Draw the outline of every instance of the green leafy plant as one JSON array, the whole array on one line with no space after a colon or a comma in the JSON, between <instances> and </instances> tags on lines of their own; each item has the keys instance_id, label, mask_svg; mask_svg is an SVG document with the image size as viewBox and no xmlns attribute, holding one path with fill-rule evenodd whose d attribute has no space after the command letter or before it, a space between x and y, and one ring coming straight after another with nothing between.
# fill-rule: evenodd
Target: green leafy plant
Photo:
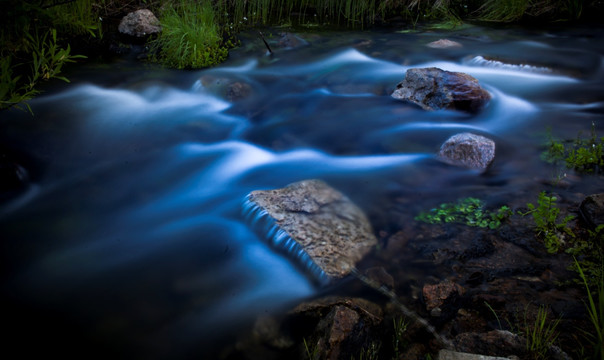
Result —
<instances>
[{"instance_id":1,"label":"green leafy plant","mask_svg":"<svg viewBox=\"0 0 604 360\"><path fill-rule=\"evenodd\" d=\"M504 220L512 214L511 210L506 206L501 206L498 210L494 211L485 210L483 201L479 199L471 197L467 197L459 200L454 203L443 203L427 212L421 212L414 220L432 224L449 223L460 223L471 226L494 229L498 228Z\"/></svg>"},{"instance_id":2,"label":"green leafy plant","mask_svg":"<svg viewBox=\"0 0 604 360\"><path fill-rule=\"evenodd\" d=\"M589 332L581 329L585 336L592 345L594 350L593 359L604 359L604 275L604 261L601 265L600 275L594 287L595 289L590 288L589 282L586 275L583 270L578 261L574 259L581 280L586 290L588 302L589 303L585 304L589 317L590 322L593 326L593 332Z\"/></svg>"},{"instance_id":3,"label":"green leafy plant","mask_svg":"<svg viewBox=\"0 0 604 360\"><path fill-rule=\"evenodd\" d=\"M547 307L541 306L538 310L534 322L529 323L525 310L524 327L524 334L527 340L526 348L533 360L546 359L548 350L555 342L559 334L557 328L560 322L560 318L553 321L548 321Z\"/></svg>"},{"instance_id":4,"label":"green leafy plant","mask_svg":"<svg viewBox=\"0 0 604 360\"><path fill-rule=\"evenodd\" d=\"M50 29L41 35L36 32L33 35L29 33L25 33L25 37L28 41L27 49L31 57L31 61L27 61L19 64L12 64L13 58L11 57L2 58L0 62L0 68L3 72L0 76L0 109L4 109L13 106L19 107L21 103L30 99L38 94L37 85L42 81L53 79L58 79L69 82L67 78L61 75L62 67L67 63L73 62L79 58L85 58L85 56L79 55L72 55L69 44L66 48L59 46L57 39L57 33L55 29ZM14 74L19 71L25 71L21 68L28 68L27 72L29 75L27 79L23 79L21 75ZM29 105L25 104L28 110L31 112Z\"/></svg>"},{"instance_id":5,"label":"green leafy plant","mask_svg":"<svg viewBox=\"0 0 604 360\"><path fill-rule=\"evenodd\" d=\"M537 235L543 239L545 247L549 253L557 253L561 247L564 234L574 237L574 235L570 228L566 225L575 217L571 215L564 217L562 221L558 223L558 217L560 213L560 209L556 205L557 198L554 196L548 196L546 192L542 191L539 195L537 202L537 206L531 203L527 203L528 211L520 214L524 216L531 214L535 223Z\"/></svg>"},{"instance_id":6,"label":"green leafy plant","mask_svg":"<svg viewBox=\"0 0 604 360\"><path fill-rule=\"evenodd\" d=\"M217 64L225 60L228 54L228 49L223 43L221 29L216 20L214 9L211 2L197 2L190 0L182 0L166 6L159 16L162 26L162 31L157 39L150 41L151 52L156 54L154 59L166 66L180 69L201 68Z\"/></svg>"},{"instance_id":7,"label":"green leafy plant","mask_svg":"<svg viewBox=\"0 0 604 360\"><path fill-rule=\"evenodd\" d=\"M595 130L595 125L592 121L590 136L587 138L583 138L580 133L576 140L563 142L554 139L549 129L548 132L548 139L546 149L541 155L542 160L554 164L564 163L565 167L583 173L600 173L604 171L604 137L598 137Z\"/></svg>"}]
</instances>

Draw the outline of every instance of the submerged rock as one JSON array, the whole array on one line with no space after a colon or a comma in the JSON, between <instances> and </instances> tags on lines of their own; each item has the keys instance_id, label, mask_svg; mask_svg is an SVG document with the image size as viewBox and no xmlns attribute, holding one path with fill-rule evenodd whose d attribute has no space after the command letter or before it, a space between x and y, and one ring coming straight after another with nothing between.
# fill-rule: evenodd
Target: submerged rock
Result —
<instances>
[{"instance_id":1,"label":"submerged rock","mask_svg":"<svg viewBox=\"0 0 604 360\"><path fill-rule=\"evenodd\" d=\"M427 46L431 48L441 49L454 48L460 48L463 46L460 43L446 39L439 39L439 40L431 42L426 45Z\"/></svg>"},{"instance_id":2,"label":"submerged rock","mask_svg":"<svg viewBox=\"0 0 604 360\"><path fill-rule=\"evenodd\" d=\"M583 217L587 223L594 227L604 224L604 192L599 194L593 194L586 197L582 202L580 206L580 212Z\"/></svg>"},{"instance_id":3,"label":"submerged rock","mask_svg":"<svg viewBox=\"0 0 604 360\"><path fill-rule=\"evenodd\" d=\"M293 257L321 284L328 284L349 274L358 261L362 259L377 243L371 226L365 214L344 195L320 180L305 180L274 190L260 190L251 192L248 196L244 208L244 216L266 239L271 245Z\"/></svg>"},{"instance_id":4,"label":"submerged rock","mask_svg":"<svg viewBox=\"0 0 604 360\"><path fill-rule=\"evenodd\" d=\"M440 350L436 359L441 360L509 360L513 357L497 357L474 354L469 353L457 352L449 350Z\"/></svg>"},{"instance_id":5,"label":"submerged rock","mask_svg":"<svg viewBox=\"0 0 604 360\"><path fill-rule=\"evenodd\" d=\"M154 34L161 32L160 22L150 10L146 9L139 9L124 16L121 21L118 28L120 33L139 38Z\"/></svg>"},{"instance_id":6,"label":"submerged rock","mask_svg":"<svg viewBox=\"0 0 604 360\"><path fill-rule=\"evenodd\" d=\"M444 142L438 153L438 157L443 161L449 164L480 170L485 170L493 161L495 154L495 142L485 137L470 133L461 133L452 136Z\"/></svg>"},{"instance_id":7,"label":"submerged rock","mask_svg":"<svg viewBox=\"0 0 604 360\"><path fill-rule=\"evenodd\" d=\"M465 73L445 71L434 67L429 68L419 68L409 69L406 73L405 79L398 84L391 96L396 99L413 102L426 110L433 110L446 109L459 110L471 112L477 112L487 104L491 97L489 93L481 87L477 79Z\"/></svg>"},{"instance_id":8,"label":"submerged rock","mask_svg":"<svg viewBox=\"0 0 604 360\"><path fill-rule=\"evenodd\" d=\"M349 359L357 356L353 352L358 348L358 344L367 340L373 328L381 323L383 316L383 311L378 305L361 298L329 297L298 305L290 314L289 322L298 328L303 324L316 324L309 337L309 343L316 347L316 351L320 354L322 359Z\"/></svg>"},{"instance_id":9,"label":"submerged rock","mask_svg":"<svg viewBox=\"0 0 604 360\"><path fill-rule=\"evenodd\" d=\"M293 49L301 47L308 45L307 41L296 35L288 32L283 32L280 36L279 40L276 47L288 49Z\"/></svg>"},{"instance_id":10,"label":"submerged rock","mask_svg":"<svg viewBox=\"0 0 604 360\"><path fill-rule=\"evenodd\" d=\"M422 292L426 303L426 309L430 311L435 308L440 307L447 302L451 302L458 296L464 294L464 289L458 284L451 281L445 281L440 283L432 285L428 284L424 285Z\"/></svg>"}]
</instances>

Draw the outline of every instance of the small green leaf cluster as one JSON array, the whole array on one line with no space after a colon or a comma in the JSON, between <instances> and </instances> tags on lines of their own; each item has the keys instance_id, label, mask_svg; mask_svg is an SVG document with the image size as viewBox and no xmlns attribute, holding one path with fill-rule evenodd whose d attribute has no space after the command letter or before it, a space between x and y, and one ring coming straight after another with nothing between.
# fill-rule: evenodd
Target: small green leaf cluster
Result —
<instances>
[{"instance_id":1,"label":"small green leaf cluster","mask_svg":"<svg viewBox=\"0 0 604 360\"><path fill-rule=\"evenodd\" d=\"M554 139L550 132L548 135L548 141L546 150L541 155L541 159L547 162L555 164L563 162L566 167L582 173L600 173L604 171L604 137L598 138L595 129L595 124L592 122L591 132L589 138L582 138L580 133L576 140L563 143Z\"/></svg>"},{"instance_id":2,"label":"small green leaf cluster","mask_svg":"<svg viewBox=\"0 0 604 360\"><path fill-rule=\"evenodd\" d=\"M502 221L509 217L512 213L508 206L503 206L496 211L485 210L483 201L479 199L471 197L467 197L459 200L453 203L443 203L427 212L421 212L414 220L432 224L451 223L461 223L470 226L485 228L495 229L500 226Z\"/></svg>"},{"instance_id":3,"label":"small green leaf cluster","mask_svg":"<svg viewBox=\"0 0 604 360\"><path fill-rule=\"evenodd\" d=\"M542 191L539 195L536 206L531 203L526 203L529 211L520 214L523 216L531 213L536 226L535 230L539 236L543 239L545 247L549 253L557 253L560 249L562 245L562 235L566 234L574 238L574 234L568 226L567 223L575 217L571 215L565 216L561 222L557 220L561 210L556 205L557 198L554 196L548 196L546 192Z\"/></svg>"}]
</instances>

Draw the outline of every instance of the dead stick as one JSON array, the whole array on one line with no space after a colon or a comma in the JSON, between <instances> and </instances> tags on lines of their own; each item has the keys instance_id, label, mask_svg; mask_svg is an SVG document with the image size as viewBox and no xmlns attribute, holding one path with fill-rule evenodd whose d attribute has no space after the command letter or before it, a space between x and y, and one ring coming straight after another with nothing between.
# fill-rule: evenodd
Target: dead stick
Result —
<instances>
[{"instance_id":1,"label":"dead stick","mask_svg":"<svg viewBox=\"0 0 604 360\"><path fill-rule=\"evenodd\" d=\"M265 45L268 50L268 52L272 55L273 53L263 34L259 30L259 35L260 35Z\"/></svg>"}]
</instances>

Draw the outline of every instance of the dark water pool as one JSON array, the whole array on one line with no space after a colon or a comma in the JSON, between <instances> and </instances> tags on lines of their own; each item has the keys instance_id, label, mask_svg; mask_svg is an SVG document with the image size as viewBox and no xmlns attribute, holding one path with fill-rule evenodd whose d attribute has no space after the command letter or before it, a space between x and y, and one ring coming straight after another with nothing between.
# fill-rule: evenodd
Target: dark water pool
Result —
<instances>
[{"instance_id":1,"label":"dark water pool","mask_svg":"<svg viewBox=\"0 0 604 360\"><path fill-rule=\"evenodd\" d=\"M228 341L259 314L279 312L319 291L285 256L275 253L252 232L241 216L241 204L250 190L277 188L302 179L319 178L346 194L368 213L376 232L393 230L387 210L394 199L404 198L410 214L464 196L477 196L496 207L527 193L537 194L544 181L556 174L539 157L548 127L556 137L571 139L594 128L601 136L604 131L604 32L601 28L538 30L466 27L452 31L300 33L309 44L296 49L276 49L273 57L267 57L261 40L250 33L222 66L202 71L175 72L123 59L107 65L81 65L69 74L73 84L59 84L31 103L35 116L13 110L0 113L0 145L26 156L33 181L24 192L0 204L0 232L2 248L2 323L9 332L5 348L27 353L40 350L70 357L201 358L208 349ZM427 112L388 96L410 67L429 67L465 72L477 78L494 97L487 109L476 115L447 111ZM496 161L485 174L436 162L433 154L447 137L464 130L485 135L497 141ZM604 190L600 177L588 176L575 181L567 191L587 194ZM235 82L250 85L250 97L229 102L226 88ZM430 49L425 44L443 38L459 41L464 47L453 49Z\"/></svg>"}]
</instances>

